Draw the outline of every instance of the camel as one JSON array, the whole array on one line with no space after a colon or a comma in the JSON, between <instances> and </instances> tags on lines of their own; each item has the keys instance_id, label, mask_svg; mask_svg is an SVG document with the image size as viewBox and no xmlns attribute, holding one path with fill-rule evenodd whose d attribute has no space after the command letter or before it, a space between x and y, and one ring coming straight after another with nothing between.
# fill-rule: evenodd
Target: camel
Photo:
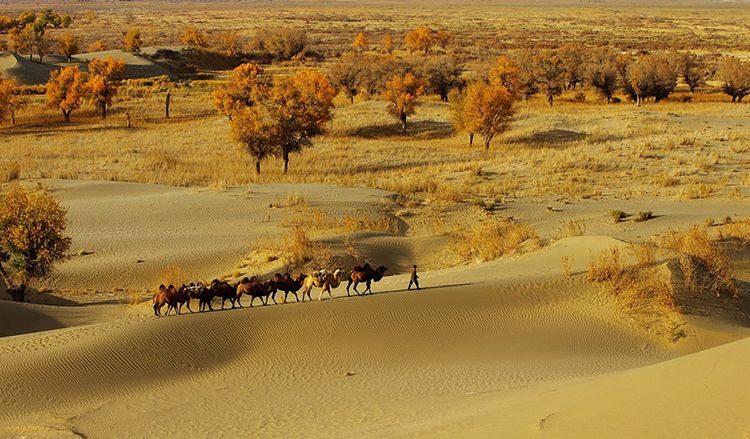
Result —
<instances>
[{"instance_id":1,"label":"camel","mask_svg":"<svg viewBox=\"0 0 750 439\"><path fill-rule=\"evenodd\" d=\"M188 310L192 313L194 313L190 307L190 299L199 299L199 311L201 311L201 307L203 296L207 293L207 289L201 281L196 284L192 283L187 286L183 286L187 292L188 298L186 305Z\"/></svg>"},{"instance_id":2,"label":"camel","mask_svg":"<svg viewBox=\"0 0 750 439\"><path fill-rule=\"evenodd\" d=\"M189 304L191 297L188 290L187 286L183 284L179 289L176 289L176 293L174 293L167 295L167 300L168 308L166 313L167 317L172 309L175 311L177 315L181 315L181 310L184 305L187 304L187 308L190 310Z\"/></svg>"},{"instance_id":3,"label":"camel","mask_svg":"<svg viewBox=\"0 0 750 439\"><path fill-rule=\"evenodd\" d=\"M222 298L222 309L224 309L225 301L228 300L232 303L232 308L235 308L236 294L236 289L229 284L225 281L219 281L218 279L214 279L211 283L209 288L210 292L209 296L210 296L208 304L209 304L209 309L213 310L211 306L210 300L217 296Z\"/></svg>"},{"instance_id":4,"label":"camel","mask_svg":"<svg viewBox=\"0 0 750 439\"><path fill-rule=\"evenodd\" d=\"M295 280L286 272L283 277L277 273L273 279L277 289L285 292L284 301L286 303L288 294L291 293L295 295L297 302L299 302L299 298L297 292L303 285L306 275L301 273ZM272 297L275 303L275 291Z\"/></svg>"},{"instance_id":5,"label":"camel","mask_svg":"<svg viewBox=\"0 0 750 439\"><path fill-rule=\"evenodd\" d=\"M183 300L182 303L184 303L183 297L177 289L172 285L166 287L162 284L152 298L154 304L153 308L156 316L161 316L161 309L166 303L168 307L166 315L168 315L170 310L174 308L177 314L181 314L177 308L179 300Z\"/></svg>"},{"instance_id":6,"label":"camel","mask_svg":"<svg viewBox=\"0 0 750 439\"><path fill-rule=\"evenodd\" d=\"M268 297L273 294L274 297L277 290L274 281L268 279L265 283L261 283L254 275L251 279L243 278L238 284L236 290L236 301L242 309L240 299L243 293L252 297L250 307L252 307L255 298L258 296L265 307L268 301ZM272 298L276 304L275 297Z\"/></svg>"},{"instance_id":7,"label":"camel","mask_svg":"<svg viewBox=\"0 0 750 439\"><path fill-rule=\"evenodd\" d=\"M375 270L373 270L369 263L365 263L363 267L357 266L353 269L349 276L349 280L347 286L347 296L350 296L349 291L351 285L354 284L354 291L359 295L364 295L369 291L372 295L371 285L371 281L377 282L381 280L384 273L387 269L386 267L382 265ZM359 282L365 282L367 287L365 291L361 293L358 292L356 287Z\"/></svg>"},{"instance_id":8,"label":"camel","mask_svg":"<svg viewBox=\"0 0 750 439\"><path fill-rule=\"evenodd\" d=\"M319 295L319 301L322 300L322 296L324 292L328 292L331 299L332 297L331 289L337 288L341 282L341 271L337 269L334 273L331 273L324 269L323 269L305 278L304 283L305 289L302 294L302 302L304 302L305 296L312 300L310 293L314 286L322 289Z\"/></svg>"}]
</instances>

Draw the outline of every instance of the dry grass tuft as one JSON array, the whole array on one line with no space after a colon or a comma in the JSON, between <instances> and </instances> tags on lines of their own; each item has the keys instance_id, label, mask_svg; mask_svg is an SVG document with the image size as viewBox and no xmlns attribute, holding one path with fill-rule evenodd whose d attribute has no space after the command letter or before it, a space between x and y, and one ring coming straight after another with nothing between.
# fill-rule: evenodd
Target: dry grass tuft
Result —
<instances>
[{"instance_id":1,"label":"dry grass tuft","mask_svg":"<svg viewBox=\"0 0 750 439\"><path fill-rule=\"evenodd\" d=\"M586 229L584 220L580 220L576 221L572 220L566 221L560 221L560 224L557 228L557 236L558 238L582 236L584 235Z\"/></svg>"},{"instance_id":2,"label":"dry grass tuft","mask_svg":"<svg viewBox=\"0 0 750 439\"><path fill-rule=\"evenodd\" d=\"M329 248L322 243L311 240L303 228L296 225L292 230L283 234L280 240L275 242L268 238L260 239L251 246L254 254L262 256L261 263L274 261L282 258L287 264L289 269L309 266L315 269L330 268L334 266L334 259ZM246 267L246 265L237 268L241 269Z\"/></svg>"},{"instance_id":3,"label":"dry grass tuft","mask_svg":"<svg viewBox=\"0 0 750 439\"><path fill-rule=\"evenodd\" d=\"M464 260L470 260L487 261L494 260L506 255L522 252L525 243L529 242L535 249L539 244L539 238L534 228L527 224L521 224L509 219L491 219L480 223L471 229L459 224L452 233L453 241L449 248L451 252Z\"/></svg>"},{"instance_id":4,"label":"dry grass tuft","mask_svg":"<svg viewBox=\"0 0 750 439\"><path fill-rule=\"evenodd\" d=\"M290 226L303 227L309 231L322 232L348 233L362 231L378 231L390 233L399 233L399 225L398 220L389 215L384 215L372 217L367 215L358 217L350 215L347 215L341 218L334 218L317 209L304 208L293 212L284 214L280 222L281 226L286 227Z\"/></svg>"},{"instance_id":5,"label":"dry grass tuft","mask_svg":"<svg viewBox=\"0 0 750 439\"><path fill-rule=\"evenodd\" d=\"M672 249L691 257L693 262L704 267L708 272L707 282L701 282L701 286L713 292L718 296L722 292L732 293L733 297L738 297L742 291L733 279L729 264L728 257L721 251L716 243L709 235L706 228L695 225L684 231L679 231L670 230L661 240L659 245L664 248ZM690 273L683 270L686 280L689 274L694 273L695 269L689 269ZM698 280L693 276L687 281L698 284ZM682 263L683 267L688 263Z\"/></svg>"},{"instance_id":6,"label":"dry grass tuft","mask_svg":"<svg viewBox=\"0 0 750 439\"><path fill-rule=\"evenodd\" d=\"M186 280L188 276L186 271L178 264L171 264L160 271L158 278L159 283L166 286L170 285L179 286L183 284Z\"/></svg>"},{"instance_id":7,"label":"dry grass tuft","mask_svg":"<svg viewBox=\"0 0 750 439\"><path fill-rule=\"evenodd\" d=\"M744 247L750 245L750 217L747 218L725 222L720 231L722 238L733 238L739 240Z\"/></svg>"},{"instance_id":8,"label":"dry grass tuft","mask_svg":"<svg viewBox=\"0 0 750 439\"><path fill-rule=\"evenodd\" d=\"M587 279L592 282L602 283L611 291L620 306L627 312L644 317L652 313L662 316L671 312L681 312L677 305L671 285L660 277L657 271L652 268L626 269L620 258L620 250L615 247L610 247L601 252L596 259L592 260L587 273Z\"/></svg>"},{"instance_id":9,"label":"dry grass tuft","mask_svg":"<svg viewBox=\"0 0 750 439\"><path fill-rule=\"evenodd\" d=\"M0 166L0 183L7 183L14 180L20 178L21 173L21 169L20 164L16 161L4 161Z\"/></svg>"}]
</instances>

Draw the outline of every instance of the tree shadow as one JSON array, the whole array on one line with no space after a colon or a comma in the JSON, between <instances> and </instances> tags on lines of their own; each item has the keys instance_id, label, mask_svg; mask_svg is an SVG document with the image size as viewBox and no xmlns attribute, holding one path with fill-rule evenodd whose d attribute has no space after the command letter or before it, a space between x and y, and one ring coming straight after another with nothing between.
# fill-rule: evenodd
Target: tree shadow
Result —
<instances>
[{"instance_id":1,"label":"tree shadow","mask_svg":"<svg viewBox=\"0 0 750 439\"><path fill-rule=\"evenodd\" d=\"M529 136L517 138L509 142L512 143L541 144L546 145L561 145L570 142L585 139L588 135L585 133L568 130L555 129L536 133Z\"/></svg>"},{"instance_id":2,"label":"tree shadow","mask_svg":"<svg viewBox=\"0 0 750 439\"><path fill-rule=\"evenodd\" d=\"M396 137L408 137L422 139L442 139L452 137L455 131L451 123L426 120L421 121L407 122L407 131L404 135L401 125L397 123L385 125L378 125L362 127L347 132L347 135L367 139L378 139Z\"/></svg>"}]
</instances>

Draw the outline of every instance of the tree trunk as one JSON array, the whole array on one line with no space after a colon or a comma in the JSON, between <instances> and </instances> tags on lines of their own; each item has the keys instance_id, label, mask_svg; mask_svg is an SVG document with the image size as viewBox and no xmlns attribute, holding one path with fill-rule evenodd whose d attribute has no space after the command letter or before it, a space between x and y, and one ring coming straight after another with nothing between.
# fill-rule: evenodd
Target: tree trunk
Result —
<instances>
[{"instance_id":1,"label":"tree trunk","mask_svg":"<svg viewBox=\"0 0 750 439\"><path fill-rule=\"evenodd\" d=\"M406 113L402 113L400 117L402 127L402 131L405 135L407 131L407 126L406 121L407 117Z\"/></svg>"},{"instance_id":2,"label":"tree trunk","mask_svg":"<svg viewBox=\"0 0 750 439\"><path fill-rule=\"evenodd\" d=\"M101 101L101 106L102 118L105 119L106 119L107 115L107 106L105 101Z\"/></svg>"},{"instance_id":3,"label":"tree trunk","mask_svg":"<svg viewBox=\"0 0 750 439\"><path fill-rule=\"evenodd\" d=\"M473 144L474 137L474 133L472 132L470 132L469 135L469 146L471 147Z\"/></svg>"},{"instance_id":4,"label":"tree trunk","mask_svg":"<svg viewBox=\"0 0 750 439\"><path fill-rule=\"evenodd\" d=\"M64 117L64 122L69 123L70 121L70 111L62 110Z\"/></svg>"},{"instance_id":5,"label":"tree trunk","mask_svg":"<svg viewBox=\"0 0 750 439\"><path fill-rule=\"evenodd\" d=\"M167 93L165 103L165 115L168 120L169 118L169 110L171 95L170 93Z\"/></svg>"},{"instance_id":6,"label":"tree trunk","mask_svg":"<svg viewBox=\"0 0 750 439\"><path fill-rule=\"evenodd\" d=\"M0 265L0 276L6 285L8 289L8 293L12 296L13 300L17 302L25 302L25 297L26 281L22 282L19 286L16 287L10 278L1 264Z\"/></svg>"},{"instance_id":7,"label":"tree trunk","mask_svg":"<svg viewBox=\"0 0 750 439\"><path fill-rule=\"evenodd\" d=\"M550 106L553 106L553 100L554 98L552 94L548 95L548 102Z\"/></svg>"},{"instance_id":8,"label":"tree trunk","mask_svg":"<svg viewBox=\"0 0 750 439\"><path fill-rule=\"evenodd\" d=\"M283 167L282 171L284 175L285 174L286 174L288 170L289 156L289 152L285 147L282 151Z\"/></svg>"},{"instance_id":9,"label":"tree trunk","mask_svg":"<svg viewBox=\"0 0 750 439\"><path fill-rule=\"evenodd\" d=\"M486 137L485 142L485 149L488 151L490 147L490 143L493 137L494 136L490 135Z\"/></svg>"},{"instance_id":10,"label":"tree trunk","mask_svg":"<svg viewBox=\"0 0 750 439\"><path fill-rule=\"evenodd\" d=\"M12 125L15 125L16 119L15 114L15 110L11 109L10 112L11 119Z\"/></svg>"},{"instance_id":11,"label":"tree trunk","mask_svg":"<svg viewBox=\"0 0 750 439\"><path fill-rule=\"evenodd\" d=\"M20 286L8 290L12 297L14 302L25 302L25 294L26 286L25 284L21 284Z\"/></svg>"},{"instance_id":12,"label":"tree trunk","mask_svg":"<svg viewBox=\"0 0 750 439\"><path fill-rule=\"evenodd\" d=\"M256 159L255 168L257 176L258 175L260 175L261 169L261 159L257 158L259 159Z\"/></svg>"}]
</instances>

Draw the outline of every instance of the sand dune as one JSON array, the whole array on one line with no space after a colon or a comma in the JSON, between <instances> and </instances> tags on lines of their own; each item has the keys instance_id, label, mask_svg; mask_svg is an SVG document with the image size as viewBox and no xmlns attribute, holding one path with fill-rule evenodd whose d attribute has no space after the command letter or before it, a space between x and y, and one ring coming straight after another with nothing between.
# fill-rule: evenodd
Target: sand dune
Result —
<instances>
[{"instance_id":1,"label":"sand dune","mask_svg":"<svg viewBox=\"0 0 750 439\"><path fill-rule=\"evenodd\" d=\"M620 309L613 296L578 276L564 277L560 257L569 256L573 273L583 273L590 259L607 247L620 246L627 260L627 240L606 236L583 236L561 239L534 252L497 261L421 272L422 291L406 291L410 262L437 259L445 238L362 232L354 235L367 259L387 262L394 272L373 285L374 295L346 297L345 284L333 291L334 299L156 318L149 303L130 305L115 294L69 295L52 305L0 303L0 437L518 437L598 438L603 437L744 437L750 429L745 413L750 393L743 373L750 351L746 303L730 304L720 298L683 297L703 312L679 317L688 336L672 344ZM64 262L49 283L57 288L110 290L115 287L152 288L160 268L177 261L195 277L211 277L228 270L254 238L281 233L277 223L284 208L271 207L292 192L303 193L309 206L339 215L372 211L389 192L317 185L260 185L213 192L125 183L50 181L53 191L68 209L74 246L93 252ZM512 212L533 218L541 208L532 204ZM597 216L602 207L594 204L587 210L575 204L581 215ZM675 213L676 222L646 225L656 230L686 220ZM334 236L322 240L341 246ZM666 261L660 268L670 275Z\"/></svg>"},{"instance_id":2,"label":"sand dune","mask_svg":"<svg viewBox=\"0 0 750 439\"><path fill-rule=\"evenodd\" d=\"M75 55L72 63L68 63L66 56L50 54L45 56L41 64L36 61L39 57L35 57L33 62L24 57L11 52L0 52L0 71L3 79L15 78L20 85L34 85L48 83L51 71L72 65L79 65L80 69L86 72L88 62L94 59L104 59L108 56L126 61L126 67L122 78L147 78L161 76L174 77L170 73L157 64L135 54L118 50L109 50L100 52L86 53Z\"/></svg>"}]
</instances>

